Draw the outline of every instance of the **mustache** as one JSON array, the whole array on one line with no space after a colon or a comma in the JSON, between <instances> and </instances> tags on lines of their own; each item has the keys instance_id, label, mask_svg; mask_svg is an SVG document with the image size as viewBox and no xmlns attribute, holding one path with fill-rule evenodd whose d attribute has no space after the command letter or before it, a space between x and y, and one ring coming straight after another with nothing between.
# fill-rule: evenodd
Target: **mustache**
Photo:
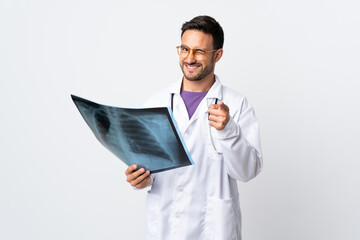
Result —
<instances>
[{"instance_id":1,"label":"mustache","mask_svg":"<svg viewBox=\"0 0 360 240\"><path fill-rule=\"evenodd\" d=\"M201 66L200 65L202 64L198 63L192 63L184 62L182 63L190 66L195 65Z\"/></svg>"}]
</instances>

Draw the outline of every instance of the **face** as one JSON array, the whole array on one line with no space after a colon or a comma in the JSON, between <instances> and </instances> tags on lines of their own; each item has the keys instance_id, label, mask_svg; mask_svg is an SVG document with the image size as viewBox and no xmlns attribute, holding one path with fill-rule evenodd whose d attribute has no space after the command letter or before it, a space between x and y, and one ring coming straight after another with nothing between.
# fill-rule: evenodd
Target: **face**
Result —
<instances>
[{"instance_id":1,"label":"face","mask_svg":"<svg viewBox=\"0 0 360 240\"><path fill-rule=\"evenodd\" d=\"M200 60L196 60L193 55L192 50L185 59L180 57L180 66L185 78L190 81L198 81L202 80L214 72L215 63L220 59L218 51L212 52L207 53L204 59ZM213 50L213 39L211 34L207 34L197 30L186 30L183 35L181 45L193 49L201 49L209 51Z\"/></svg>"}]
</instances>

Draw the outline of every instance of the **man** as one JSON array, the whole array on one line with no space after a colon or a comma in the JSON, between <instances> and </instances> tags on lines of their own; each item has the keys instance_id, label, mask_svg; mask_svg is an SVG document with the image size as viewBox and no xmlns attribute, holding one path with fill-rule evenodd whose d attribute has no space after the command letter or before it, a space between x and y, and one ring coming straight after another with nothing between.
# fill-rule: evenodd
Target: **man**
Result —
<instances>
[{"instance_id":1,"label":"man","mask_svg":"<svg viewBox=\"0 0 360 240\"><path fill-rule=\"evenodd\" d=\"M146 104L149 107L172 106L174 116L195 164L190 166L153 174L142 168L138 170L135 164L126 169L127 181L137 189L149 187L147 203L147 239L178 239L195 240L206 239L223 240L241 239L241 217L239 203L239 197L236 180L247 181L253 178L262 170L262 159L258 124L252 107L244 96L222 85L219 79L214 73L215 65L222 57L224 36L222 28L216 20L208 16L198 16L182 25L181 44L178 48L181 69L184 75L181 81L167 88L151 97Z\"/></svg>"}]
</instances>

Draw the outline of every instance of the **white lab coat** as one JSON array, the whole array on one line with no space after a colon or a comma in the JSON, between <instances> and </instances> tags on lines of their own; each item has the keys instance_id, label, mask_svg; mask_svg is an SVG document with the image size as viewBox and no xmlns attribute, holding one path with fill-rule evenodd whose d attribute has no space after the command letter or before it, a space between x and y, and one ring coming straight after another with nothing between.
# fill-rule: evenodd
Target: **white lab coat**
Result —
<instances>
[{"instance_id":1,"label":"white lab coat","mask_svg":"<svg viewBox=\"0 0 360 240\"><path fill-rule=\"evenodd\" d=\"M173 114L183 138L195 164L193 165L158 173L152 175L152 180L147 199L147 222L146 239L167 240L200 240L204 239L225 240L241 240L241 216L238 190L236 180L247 181L255 177L262 170L262 158L258 124L252 107L244 96L222 85L216 75L216 80L208 93L201 102L190 120L184 103L180 95L181 81L158 93L151 97L145 105L149 107L157 107L170 106L171 98L171 93L174 93L173 104ZM215 103L216 98L229 106L231 118L225 128L219 131L209 125L207 112L209 105Z\"/></svg>"}]
</instances>

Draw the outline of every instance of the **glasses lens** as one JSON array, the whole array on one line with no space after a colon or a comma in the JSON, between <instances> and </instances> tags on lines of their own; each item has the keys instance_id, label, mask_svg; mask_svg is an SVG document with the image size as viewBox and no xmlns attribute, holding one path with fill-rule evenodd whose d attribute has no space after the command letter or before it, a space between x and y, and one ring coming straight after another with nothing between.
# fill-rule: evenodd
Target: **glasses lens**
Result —
<instances>
[{"instance_id":1,"label":"glasses lens","mask_svg":"<svg viewBox=\"0 0 360 240\"><path fill-rule=\"evenodd\" d=\"M182 46L178 46L177 49L177 51L180 57L183 58L187 58L190 53L191 52L196 60L202 60L206 58L207 51L201 49L197 49L193 50L188 48L189 47Z\"/></svg>"},{"instance_id":2,"label":"glasses lens","mask_svg":"<svg viewBox=\"0 0 360 240\"><path fill-rule=\"evenodd\" d=\"M185 47L181 46L178 47L178 52L179 56L183 58L187 57L188 53L189 53L189 49Z\"/></svg>"},{"instance_id":3,"label":"glasses lens","mask_svg":"<svg viewBox=\"0 0 360 240\"><path fill-rule=\"evenodd\" d=\"M194 57L198 60L203 60L205 58L206 52L207 51L199 49L194 52Z\"/></svg>"}]
</instances>

